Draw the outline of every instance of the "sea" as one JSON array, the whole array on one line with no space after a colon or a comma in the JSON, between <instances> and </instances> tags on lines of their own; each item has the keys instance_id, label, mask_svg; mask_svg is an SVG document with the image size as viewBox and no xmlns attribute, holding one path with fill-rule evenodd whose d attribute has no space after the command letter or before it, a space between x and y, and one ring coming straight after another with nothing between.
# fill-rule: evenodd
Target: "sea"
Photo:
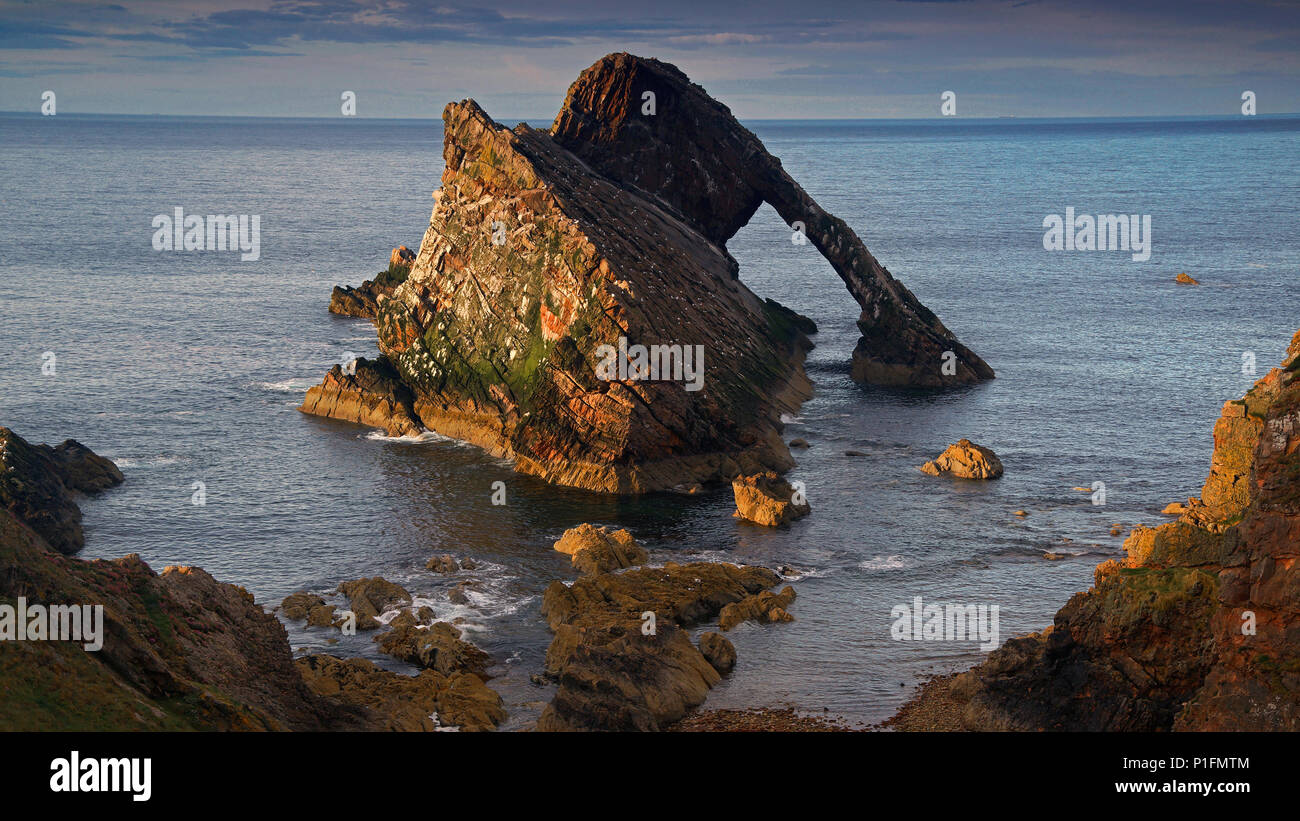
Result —
<instances>
[{"instance_id":1,"label":"sea","mask_svg":"<svg viewBox=\"0 0 1300 821\"><path fill-rule=\"evenodd\" d=\"M299 589L330 597L340 581L378 575L400 584L490 653L511 729L529 729L554 690L536 680L550 636L539 612L545 586L576 575L552 543L579 522L630 529L656 562L703 560L782 566L797 595L790 624L743 625L728 633L740 656L734 673L710 693L705 708L787 707L865 727L890 717L926 677L969 667L987 657L978 640L919 637L898 626L900 609L922 604L997 607L998 643L1044 628L1136 526L1162 523L1164 505L1197 494L1208 469L1218 411L1276 364L1300 323L1300 233L1293 205L1299 199L1300 117L758 121L746 123L821 206L847 221L881 262L997 371L995 381L938 394L859 386L848 377L859 309L831 267L766 205L728 244L748 287L812 318L820 328L806 364L816 393L786 425L785 436L809 441L789 478L804 483L812 515L770 530L737 521L730 488L622 499L547 485L468 445L434 435L396 440L368 428L303 415L295 407L332 364L377 351L371 322L327 313L331 287L372 278L399 244L419 247L442 170L440 121L0 114L0 421L33 442L78 440L118 463L127 482L84 501L88 559L137 553L154 568L193 564L249 590L267 609ZM257 215L261 236L256 260L231 251L155 250L156 218L183 213ZM1150 216L1150 258L1120 250L1047 250L1045 220L1075 214ZM963 436L995 450L1006 468L1004 478L980 483L925 475L917 468ZM372 633L352 635L285 622L295 651L365 656L392 670L410 669L377 652ZM477 568L444 577L424 569L431 555L474 558ZM468 603L451 603L448 590L469 579ZM506 504L491 504L496 481L505 482ZM1184 271L1202 284L1175 284Z\"/></svg>"}]
</instances>

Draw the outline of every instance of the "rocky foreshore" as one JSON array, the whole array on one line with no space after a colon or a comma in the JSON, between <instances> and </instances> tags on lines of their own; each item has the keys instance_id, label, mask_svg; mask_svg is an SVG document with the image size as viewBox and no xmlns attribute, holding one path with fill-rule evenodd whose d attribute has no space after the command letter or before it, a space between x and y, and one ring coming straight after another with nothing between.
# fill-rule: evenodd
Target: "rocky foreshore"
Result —
<instances>
[{"instance_id":1,"label":"rocky foreshore","mask_svg":"<svg viewBox=\"0 0 1300 821\"><path fill-rule=\"evenodd\" d=\"M602 59L577 78L550 130L499 126L471 99L448 105L443 115L445 169L428 230L406 278L388 293L373 293L380 348L411 395L411 422L511 459L517 470L560 484L613 493L642 493L791 469L794 463L781 437L781 414L793 412L812 392L802 364L815 323L784 307L758 297L738 279L738 265L724 245L764 202L770 203L829 260L861 307L861 339L852 356L854 378L875 384L940 387L991 378L994 374L873 258L847 224L823 211L730 112L669 64L618 53ZM368 424L366 385L351 384L332 373L303 406L304 411ZM648 115L641 109L647 92L659 102ZM392 387L385 381L378 404L391 401Z\"/></svg>"},{"instance_id":2,"label":"rocky foreshore","mask_svg":"<svg viewBox=\"0 0 1300 821\"><path fill-rule=\"evenodd\" d=\"M1272 370L1241 399L1227 402L1215 427L1210 472L1199 497L1179 507L1179 519L1153 528L1137 527L1126 540L1124 561L1110 560L1096 567L1094 587L1071 598L1045 631L1009 641L982 664L963 674L935 679L896 718L892 726L903 729L1154 731L1168 730L1251 731L1300 729L1300 545L1300 336L1296 334L1280 367Z\"/></svg>"},{"instance_id":3,"label":"rocky foreshore","mask_svg":"<svg viewBox=\"0 0 1300 821\"><path fill-rule=\"evenodd\" d=\"M377 668L368 661L319 655L294 660L284 626L243 588L219 582L198 567L168 567L158 574L135 554L114 560L84 561L65 555L83 546L80 510L70 492L93 492L118 484L124 479L113 463L71 440L57 447L30 444L6 428L0 428L0 481L0 602L31 614L58 606L103 607L96 648L88 634L76 640L0 640L0 727L10 730L373 730L493 729L505 716L498 696L483 684L482 658L456 635L440 629L434 642L419 641L405 632L390 639L390 653L428 668L412 677ZM316 602L299 598L290 604L307 616ZM352 588L356 600L374 592L372 585ZM392 634L416 626L394 619Z\"/></svg>"}]
</instances>

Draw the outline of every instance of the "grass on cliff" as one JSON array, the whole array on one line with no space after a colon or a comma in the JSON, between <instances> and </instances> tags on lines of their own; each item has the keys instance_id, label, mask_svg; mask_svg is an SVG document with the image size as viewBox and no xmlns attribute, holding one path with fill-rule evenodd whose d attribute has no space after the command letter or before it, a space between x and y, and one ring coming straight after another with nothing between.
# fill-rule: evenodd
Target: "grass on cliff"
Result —
<instances>
[{"instance_id":1,"label":"grass on cliff","mask_svg":"<svg viewBox=\"0 0 1300 821\"><path fill-rule=\"evenodd\" d=\"M387 287L394 287L403 283L409 276L411 269L411 265L401 265L391 262L387 269L377 274L374 280L375 284Z\"/></svg>"}]
</instances>

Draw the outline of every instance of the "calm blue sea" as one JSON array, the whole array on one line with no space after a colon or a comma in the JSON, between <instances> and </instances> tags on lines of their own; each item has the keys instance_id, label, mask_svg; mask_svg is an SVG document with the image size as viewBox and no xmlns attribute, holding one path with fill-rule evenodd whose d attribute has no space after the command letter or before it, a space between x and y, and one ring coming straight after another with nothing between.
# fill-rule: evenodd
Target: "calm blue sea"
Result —
<instances>
[{"instance_id":1,"label":"calm blue sea","mask_svg":"<svg viewBox=\"0 0 1300 821\"><path fill-rule=\"evenodd\" d=\"M376 352L370 323L327 314L331 286L357 283L385 267L390 248L421 241L442 167L439 121L307 120L0 115L0 422L37 442L74 437L119 462L127 483L85 503L89 558L139 553L154 567L193 563L273 604L299 588L327 592L343 580L379 574L405 585L493 654L514 727L527 727L551 693L528 680L540 667L549 635L539 616L540 593L552 579L574 577L552 540L580 521L630 527L657 560L722 559L799 568L793 624L735 629L739 668L708 700L712 707L793 706L872 722L889 716L924 675L972 665L983 656L971 642L895 642L890 609L921 595L926 603L998 604L1002 639L1044 627L1072 593L1090 585L1093 566L1121 550L1111 526L1158 523L1163 505L1196 493L1207 471L1217 410L1276 362L1300 322L1300 234L1295 215L1300 118L934 121L760 122L749 124L813 196L857 230L874 254L998 372L997 381L955 393L921 395L858 387L847 377L858 309L833 271L766 206L729 245L749 286L815 319L821 330L807 365L817 391L787 431L812 443L791 478L805 481L814 514L787 529L768 531L735 522L729 489L697 497L614 499L543 485L458 442L390 442L366 430L297 413L303 392L345 355ZM232 253L154 251L152 219L179 206L187 212L260 215L261 259L245 263ZM1149 262L1117 252L1045 252L1042 219L1070 207L1080 214L1150 214L1154 244ZM916 467L962 436L994 448L1007 468L1000 482L961 483L924 476ZM290 627L295 647L378 656L366 634L329 646L327 632ZM446 552L477 559L480 568L449 579L423 570L428 556ZM452 605L445 593L465 577L481 582L468 605ZM510 503L492 507L489 486L504 479ZM1106 505L1091 504L1093 482L1105 482ZM1258 374L1242 374L1245 352L1256 354ZM1184 270L1203 286L1175 286ZM42 373L46 352L55 354L55 373ZM207 504L191 503L201 481Z\"/></svg>"}]
</instances>

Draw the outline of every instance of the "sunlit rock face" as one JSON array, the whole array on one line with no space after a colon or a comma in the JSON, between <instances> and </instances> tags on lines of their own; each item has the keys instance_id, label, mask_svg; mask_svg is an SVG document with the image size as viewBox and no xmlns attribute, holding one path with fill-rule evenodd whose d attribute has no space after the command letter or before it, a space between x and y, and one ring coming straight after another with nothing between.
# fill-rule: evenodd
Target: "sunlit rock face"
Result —
<instances>
[{"instance_id":1,"label":"sunlit rock face","mask_svg":"<svg viewBox=\"0 0 1300 821\"><path fill-rule=\"evenodd\" d=\"M1189 500L1178 520L1153 528L1137 527L1124 544L1128 558L1099 565L1094 588L1072 597L1045 632L1010 641L985 663L956 679L952 691L963 704L963 721L970 729L1164 730L1300 730L1300 498L1300 337L1297 333L1280 368L1273 369L1240 400L1227 402L1215 426L1210 472L1199 498Z\"/></svg>"}]
</instances>

